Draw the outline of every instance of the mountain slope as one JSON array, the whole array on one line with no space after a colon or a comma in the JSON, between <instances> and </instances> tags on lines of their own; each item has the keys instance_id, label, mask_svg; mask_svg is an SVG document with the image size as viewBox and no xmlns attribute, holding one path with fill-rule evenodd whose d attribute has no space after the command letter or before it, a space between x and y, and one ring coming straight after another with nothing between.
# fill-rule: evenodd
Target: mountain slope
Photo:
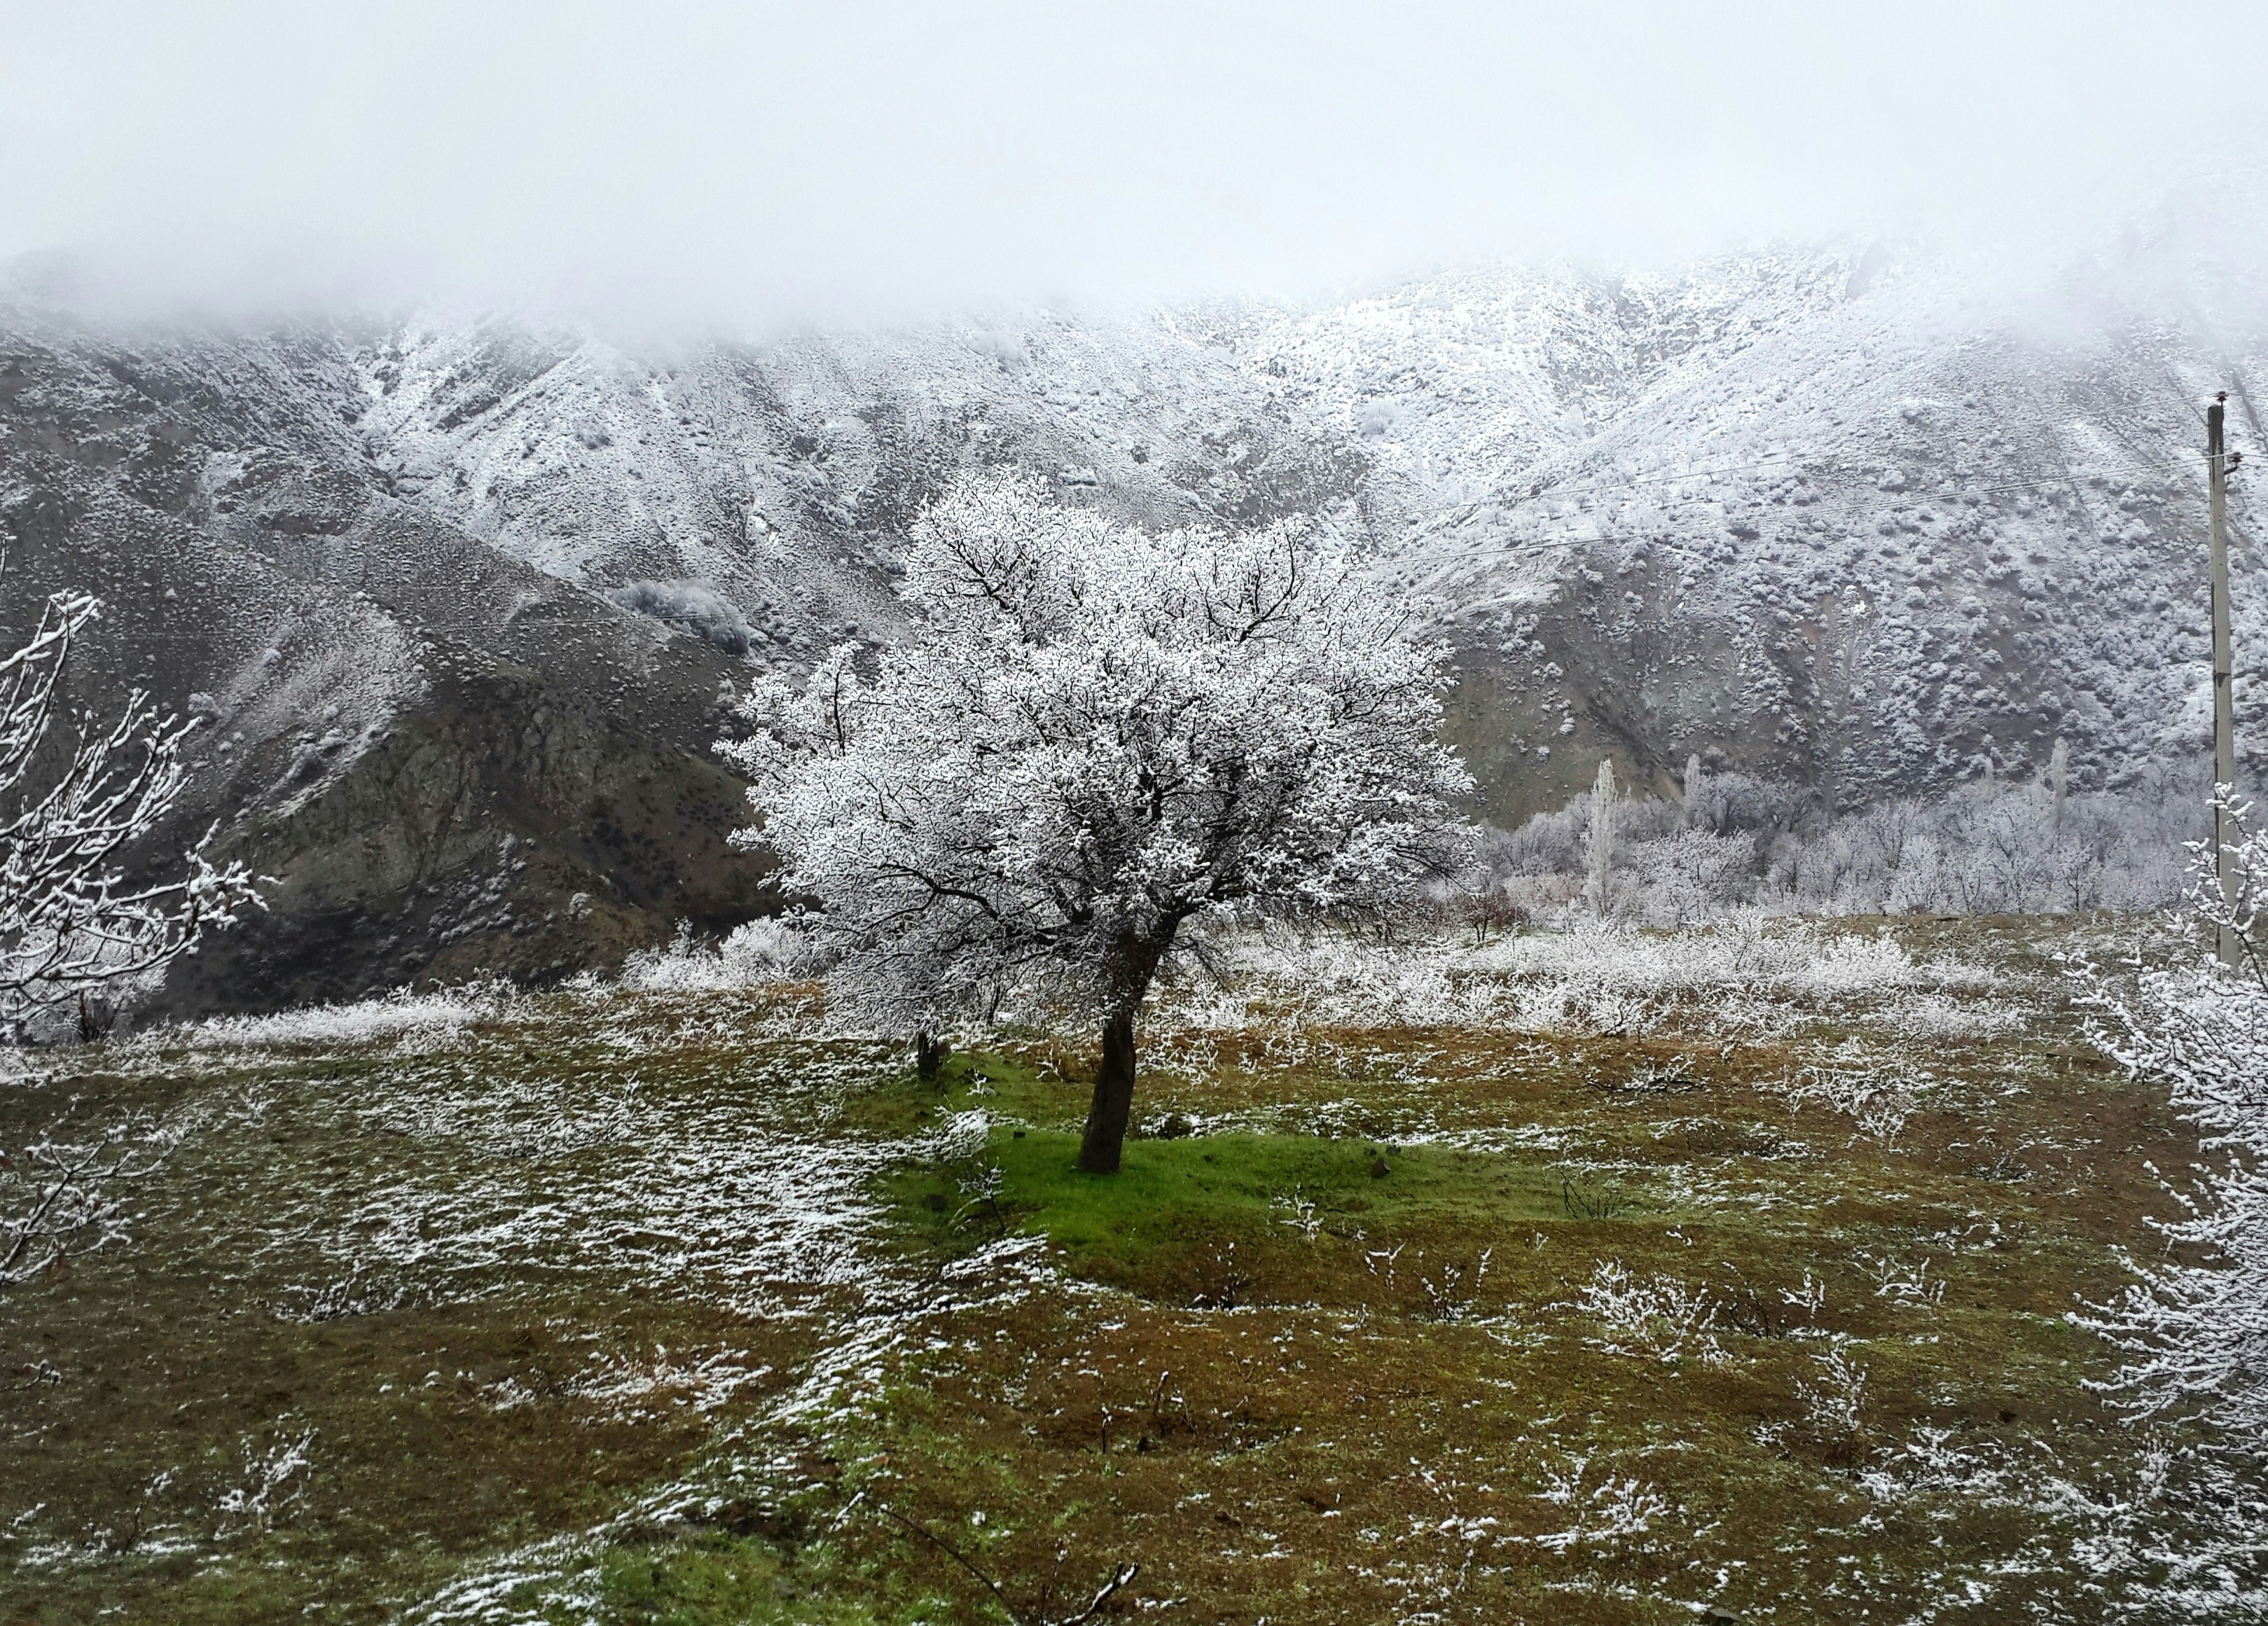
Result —
<instances>
[{"instance_id":1,"label":"mountain slope","mask_svg":"<svg viewBox=\"0 0 2268 1626\"><path fill-rule=\"evenodd\" d=\"M353 435L353 335L320 331L125 339L18 313L0 366L0 518L11 550L0 606L9 627L26 625L47 592L83 585L106 599L102 634L82 647L74 687L82 703L107 710L129 685L207 719L186 805L148 855L153 864L212 824L220 846L275 878L267 909L174 975L167 997L176 1006L259 1005L358 992L420 975L555 974L610 961L684 917L716 926L761 906L761 865L726 849L725 835L745 817L738 784L708 754L735 661L527 567L388 493Z\"/></svg>"},{"instance_id":2,"label":"mountain slope","mask_svg":"<svg viewBox=\"0 0 2268 1626\"><path fill-rule=\"evenodd\" d=\"M1101 323L1049 314L738 342L633 342L600 327L419 318L151 330L75 318L27 296L0 310L0 516L12 541L4 601L11 623L55 585L85 584L113 606L85 692L135 681L215 719L183 829L218 819L225 841L282 878L272 914L175 983L180 1004L269 1001L494 965L531 974L602 963L682 916L718 926L762 906L761 866L725 848L739 788L711 759L721 696L760 666L799 670L836 641L900 636L899 552L920 506L958 474L1013 466L1151 524L1239 523L1296 512L1373 541L1381 563L1441 595L1459 656L1451 725L1498 820L1563 801L1610 753L1632 783L1670 791L1688 754L1805 783L1839 804L2034 767L2064 737L2080 784L2107 784L2204 746L2201 401L2260 363L2268 309L2258 279L2170 239L2031 286L1884 249L1747 254L1643 278L1500 269L1435 277L1321 309L1228 304ZM2253 665L2268 616L2248 544L2236 584L2242 729L2259 729ZM2254 523L2243 481L2234 508L2241 540Z\"/></svg>"},{"instance_id":3,"label":"mountain slope","mask_svg":"<svg viewBox=\"0 0 2268 1626\"><path fill-rule=\"evenodd\" d=\"M1978 321L1944 281L1916 275L1812 312L1699 367L1675 368L1593 433L1440 517L1417 550L1437 585L1494 624L1520 611L1490 666L1543 702L1506 742L1521 749L1613 743L1659 772L1695 750L1810 783L1843 802L1945 784L1992 763L2005 775L2035 769L2061 735L2091 783L2114 782L2156 757L2204 749L2205 625L2199 404L2220 380L2242 376L2260 348L2117 311L2093 330L2044 335L2007 316ZM2268 623L2249 553L2235 593L2242 647L2257 651ZM2239 497L2236 522L2249 534L2250 502ZM2248 703L2242 722L2257 732L2262 712Z\"/></svg>"},{"instance_id":4,"label":"mountain slope","mask_svg":"<svg viewBox=\"0 0 2268 1626\"><path fill-rule=\"evenodd\" d=\"M385 364L394 392L375 415L423 504L533 563L593 585L684 578L714 585L752 624L761 656L793 666L848 625L887 636L893 549L921 502L951 473L1007 461L1055 477L1068 500L1110 503L1155 522L1308 512L1367 533L1456 607L1463 678L1459 735L1483 770L1487 806L1508 819L1571 793L1603 749L1659 784L1691 753L1806 782L1842 801L2036 765L2058 734L2096 783L2198 745L2203 621L2196 404L2258 356L2268 305L2242 280L2226 284L2213 318L2167 290L2199 286L2210 267L2080 267L2073 287L1984 291L1958 268L1873 251L1737 256L1671 276L1622 279L1502 269L1443 276L1320 311L1226 305L1106 326L1057 320L702 347L642 363L585 335L530 344L467 330L421 334Z\"/></svg>"}]
</instances>

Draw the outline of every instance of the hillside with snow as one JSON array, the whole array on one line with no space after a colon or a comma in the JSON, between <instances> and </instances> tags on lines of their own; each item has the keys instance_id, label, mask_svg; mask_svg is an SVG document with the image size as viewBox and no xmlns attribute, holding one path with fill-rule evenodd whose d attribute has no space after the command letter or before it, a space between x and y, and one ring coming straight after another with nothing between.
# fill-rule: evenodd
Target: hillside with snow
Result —
<instances>
[{"instance_id":1,"label":"hillside with snow","mask_svg":"<svg viewBox=\"0 0 2268 1626\"><path fill-rule=\"evenodd\" d=\"M482 966L544 975L604 962L683 919L726 922L762 904L762 868L726 848L738 790L711 754L725 696L760 668L800 669L836 642L901 636L900 548L920 507L959 473L1011 466L1153 525L1233 524L1295 513L1359 535L1445 600L1459 655L1452 728L1498 822L1563 802L1611 754L1628 783L1667 794L1688 754L1807 785L1831 805L2035 770L2061 737L2080 785L2106 786L2205 749L2202 402L2228 386L2236 446L2259 444L2247 382L2268 349L2268 292L2171 235L2027 282L1883 246L1745 254L1645 276L1500 268L1439 276L1329 305L1219 304L1104 321L1046 313L737 341L631 342L601 326L418 316L163 328L93 319L26 276L0 305L0 497L11 624L48 590L84 584L112 606L87 688L136 681L210 719L194 811L283 881L270 915L206 963L212 983L247 956L270 997L312 997ZM2240 733L2258 738L2263 606L2248 469L2234 493Z\"/></svg>"},{"instance_id":2,"label":"hillside with snow","mask_svg":"<svg viewBox=\"0 0 2268 1626\"><path fill-rule=\"evenodd\" d=\"M1217 306L1104 326L1056 318L691 349L663 363L579 334L540 341L515 329L407 330L364 368L376 398L364 428L379 467L422 506L538 569L601 590L651 580L712 587L746 622L756 658L794 663L846 630L888 636L894 548L919 504L953 471L1006 462L1043 472L1070 500L1114 504L1157 523L1238 521L1296 511L1360 530L1456 607L1467 683L1461 729L1504 816L1549 804L1585 779L1602 749L1657 784L1690 754L1803 781L1838 802L2036 767L2060 735L2090 783L2112 783L2151 759L2203 748L2201 401L2253 371L2268 305L2191 266L2171 294L2163 261L2075 269L2063 285L1982 293L1954 267L1874 251L1728 258L1674 275L1624 279L1504 269L1443 276L1324 309Z\"/></svg>"}]
</instances>

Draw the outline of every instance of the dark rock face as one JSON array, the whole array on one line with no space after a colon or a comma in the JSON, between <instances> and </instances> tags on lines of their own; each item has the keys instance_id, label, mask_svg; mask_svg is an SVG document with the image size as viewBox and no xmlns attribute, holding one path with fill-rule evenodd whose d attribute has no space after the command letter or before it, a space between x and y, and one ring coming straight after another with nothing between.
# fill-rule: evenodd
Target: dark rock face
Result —
<instances>
[{"instance_id":1,"label":"dark rock face","mask_svg":"<svg viewBox=\"0 0 2268 1626\"><path fill-rule=\"evenodd\" d=\"M717 934L768 908L759 865L727 848L725 834L747 817L740 783L714 763L637 732L617 717L523 674L482 673L452 681L300 807L243 834L239 850L278 880L274 916L217 938L174 982L183 1008L252 1008L335 997L426 977L451 982L491 973L538 982L615 961L682 920Z\"/></svg>"},{"instance_id":2,"label":"dark rock face","mask_svg":"<svg viewBox=\"0 0 2268 1626\"><path fill-rule=\"evenodd\" d=\"M530 568L388 493L341 428L357 383L339 374L345 335L293 335L137 351L26 320L0 339L0 534L9 549L0 629L28 628L48 592L81 587L104 598L105 617L73 662L77 703L107 713L130 688L206 721L189 751L196 769L184 806L146 854L154 869L212 825L217 850L271 877L267 908L178 968L158 1003L173 1012L252 1009L490 973L541 980L611 964L684 921L717 932L770 908L762 861L730 849L728 833L747 817L742 785L711 756L723 690L747 670L718 650Z\"/></svg>"}]
</instances>

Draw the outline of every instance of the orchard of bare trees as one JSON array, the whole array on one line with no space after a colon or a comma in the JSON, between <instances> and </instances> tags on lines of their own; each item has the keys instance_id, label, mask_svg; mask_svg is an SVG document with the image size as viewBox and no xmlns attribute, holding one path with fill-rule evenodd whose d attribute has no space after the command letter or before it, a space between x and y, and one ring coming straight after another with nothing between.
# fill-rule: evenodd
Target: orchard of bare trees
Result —
<instances>
[{"instance_id":1,"label":"orchard of bare trees","mask_svg":"<svg viewBox=\"0 0 2268 1626\"><path fill-rule=\"evenodd\" d=\"M2161 773L2120 791L2072 791L2061 747L2038 783L2007 785L1985 778L1935 796L1893 798L1842 813L1828 812L1810 791L1738 773L1706 774L1697 757L1689 764L1682 798L1620 795L1603 760L1598 784L1560 810L1539 814L1515 828L1484 831L1473 887L1538 925L1583 916L1659 927L1706 923L1744 909L1784 914L2036 914L2169 908L2183 896L2183 844L2206 834L2206 787L2200 776Z\"/></svg>"}]
</instances>

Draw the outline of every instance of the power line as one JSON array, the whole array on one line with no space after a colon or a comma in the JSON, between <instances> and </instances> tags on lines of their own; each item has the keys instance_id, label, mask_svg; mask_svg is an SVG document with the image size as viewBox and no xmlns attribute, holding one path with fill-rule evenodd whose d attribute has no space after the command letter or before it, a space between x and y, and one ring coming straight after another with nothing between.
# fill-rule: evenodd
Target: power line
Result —
<instances>
[{"instance_id":1,"label":"power line","mask_svg":"<svg viewBox=\"0 0 2268 1626\"><path fill-rule=\"evenodd\" d=\"M1640 484L1667 482L1713 477L1719 475L1758 471L1806 460L1829 464L1838 453L1793 451L1764 455L1750 462L1719 465L1704 468L1631 475L1613 480L1577 486L1540 485L1511 501L1524 502L1590 490L1610 489Z\"/></svg>"},{"instance_id":2,"label":"power line","mask_svg":"<svg viewBox=\"0 0 2268 1626\"><path fill-rule=\"evenodd\" d=\"M1725 475L1761 472L1794 463L1804 464L1803 473L1845 474L1858 472L1846 460L1858 452L1857 447L1837 450L1791 451L1765 454L1756 460L1692 469L1637 473L1570 485L1538 483L1524 493L1506 495L1500 490L1486 497L1471 499L1428 524L1433 526L1491 507L1517 507L1550 498L1626 489L1639 486L1711 478ZM2083 476L2057 475L1979 489L1979 495L2029 485L2080 482ZM2154 472L2179 472L2179 464L2147 463L2143 467ZM1672 501L1716 500L1697 497Z\"/></svg>"}]
</instances>

